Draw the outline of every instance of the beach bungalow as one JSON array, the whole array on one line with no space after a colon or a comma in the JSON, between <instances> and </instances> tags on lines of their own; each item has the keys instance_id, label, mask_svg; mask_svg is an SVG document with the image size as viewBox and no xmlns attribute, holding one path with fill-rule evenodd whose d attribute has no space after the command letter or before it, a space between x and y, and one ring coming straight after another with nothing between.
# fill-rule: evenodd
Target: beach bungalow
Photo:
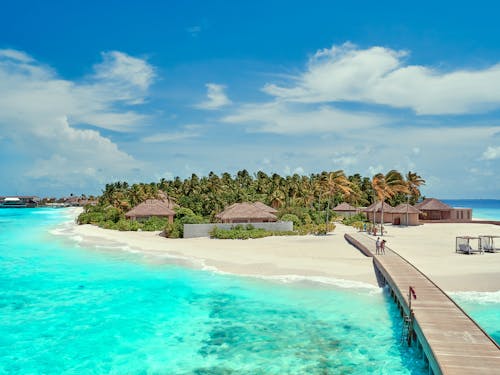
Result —
<instances>
[{"instance_id":1,"label":"beach bungalow","mask_svg":"<svg viewBox=\"0 0 500 375\"><path fill-rule=\"evenodd\" d=\"M442 221L451 222L467 222L472 220L472 208L454 208L437 199L433 198L427 198L414 206L423 213L420 214L420 220Z\"/></svg>"},{"instance_id":2,"label":"beach bungalow","mask_svg":"<svg viewBox=\"0 0 500 375\"><path fill-rule=\"evenodd\" d=\"M343 217L350 217L358 213L359 211L358 209L345 202L339 204L335 207L333 209L334 212Z\"/></svg>"},{"instance_id":3,"label":"beach bungalow","mask_svg":"<svg viewBox=\"0 0 500 375\"><path fill-rule=\"evenodd\" d=\"M125 214L128 219L141 221L146 220L152 217L168 218L169 223L173 223L175 212L171 203L163 200L157 199L149 199L141 203Z\"/></svg>"},{"instance_id":4,"label":"beach bungalow","mask_svg":"<svg viewBox=\"0 0 500 375\"><path fill-rule=\"evenodd\" d=\"M419 217L421 211L411 205L406 203L403 203L393 208L393 225L405 225L412 226L420 224Z\"/></svg>"},{"instance_id":5,"label":"beach bungalow","mask_svg":"<svg viewBox=\"0 0 500 375\"><path fill-rule=\"evenodd\" d=\"M380 223L382 214L382 207L383 207L383 217L384 223L392 223L394 218L393 211L393 207L388 204L384 202L382 206L382 202L376 202L362 210L367 216L367 219L372 222Z\"/></svg>"},{"instance_id":6,"label":"beach bungalow","mask_svg":"<svg viewBox=\"0 0 500 375\"><path fill-rule=\"evenodd\" d=\"M215 216L219 220L223 223L246 223L269 222L277 222L277 216L270 212L266 208L262 208L262 205L271 208L263 204L259 204L255 203L236 203L229 206L223 211Z\"/></svg>"},{"instance_id":7,"label":"beach bungalow","mask_svg":"<svg viewBox=\"0 0 500 375\"><path fill-rule=\"evenodd\" d=\"M274 208L267 205L259 201L251 203L254 205L254 206L272 214L276 214L278 211Z\"/></svg>"}]
</instances>

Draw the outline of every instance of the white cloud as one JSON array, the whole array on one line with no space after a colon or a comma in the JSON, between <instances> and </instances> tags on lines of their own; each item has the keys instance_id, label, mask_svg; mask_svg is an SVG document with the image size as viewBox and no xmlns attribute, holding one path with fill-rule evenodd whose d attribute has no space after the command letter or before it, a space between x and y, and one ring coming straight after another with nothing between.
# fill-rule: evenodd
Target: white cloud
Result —
<instances>
[{"instance_id":1,"label":"white cloud","mask_svg":"<svg viewBox=\"0 0 500 375\"><path fill-rule=\"evenodd\" d=\"M187 125L183 127L184 130L173 132L169 132L159 133L148 136L141 139L142 142L149 143L161 143L170 142L199 137L201 134L201 126L197 125Z\"/></svg>"},{"instance_id":2,"label":"white cloud","mask_svg":"<svg viewBox=\"0 0 500 375\"><path fill-rule=\"evenodd\" d=\"M419 114L457 114L483 112L500 107L500 63L484 69L455 70L448 72L442 72L431 67L416 65L406 65L404 59L408 53L381 47L373 47L366 49L360 49L350 43L319 51L310 59L306 71L295 78L288 87L271 84L265 86L264 91L282 100L306 103L313 103L347 101L382 104L402 108L410 108Z\"/></svg>"},{"instance_id":3,"label":"white cloud","mask_svg":"<svg viewBox=\"0 0 500 375\"><path fill-rule=\"evenodd\" d=\"M225 92L226 86L213 83L206 83L207 91L207 96L208 100L198 104L194 107L201 109L209 110L213 110L218 109L224 106L231 104L230 100L227 96Z\"/></svg>"},{"instance_id":4,"label":"white cloud","mask_svg":"<svg viewBox=\"0 0 500 375\"><path fill-rule=\"evenodd\" d=\"M225 116L222 121L228 123L240 123L249 125L256 131L284 134L317 133L326 132L336 133L342 131L364 129L380 125L389 121L388 117L362 112L358 113L340 110L332 107L324 105L317 108L304 108L281 102L274 101L260 104L249 104L241 106L237 111L232 114Z\"/></svg>"},{"instance_id":5,"label":"white cloud","mask_svg":"<svg viewBox=\"0 0 500 375\"><path fill-rule=\"evenodd\" d=\"M0 58L8 58L13 60L17 60L19 62L28 63L33 61L32 57L21 51L10 49L0 49Z\"/></svg>"},{"instance_id":6,"label":"white cloud","mask_svg":"<svg viewBox=\"0 0 500 375\"><path fill-rule=\"evenodd\" d=\"M489 146L483 153L482 155L482 159L486 160L490 160L499 159L500 157L500 146L494 147Z\"/></svg>"},{"instance_id":7,"label":"white cloud","mask_svg":"<svg viewBox=\"0 0 500 375\"><path fill-rule=\"evenodd\" d=\"M103 60L102 62L94 66L95 73L94 78L101 82L106 82L119 87L132 88L136 89L147 90L153 81L155 75L154 68L145 60L131 56L119 51L110 51L101 53Z\"/></svg>"},{"instance_id":8,"label":"white cloud","mask_svg":"<svg viewBox=\"0 0 500 375\"><path fill-rule=\"evenodd\" d=\"M292 170L290 166L286 165L283 170L284 175L290 175L297 174L302 175L304 174L304 170L303 167L299 166L295 168Z\"/></svg>"},{"instance_id":9,"label":"white cloud","mask_svg":"<svg viewBox=\"0 0 500 375\"><path fill-rule=\"evenodd\" d=\"M63 186L75 184L92 185L91 181L102 182L134 175L142 165L131 156L119 149L117 145L97 131L75 128L74 125L83 124L119 131L134 130L143 125L146 117L126 107L143 101L154 76L153 69L143 60L131 57L121 52L111 52L103 54L104 62L95 66L95 72L79 82L61 79L52 68L42 65L22 51L4 50L0 52L0 126L5 137L19 151L9 156L10 160L21 163L27 159L32 159L20 173L32 180L49 182L53 185Z\"/></svg>"},{"instance_id":10,"label":"white cloud","mask_svg":"<svg viewBox=\"0 0 500 375\"><path fill-rule=\"evenodd\" d=\"M369 176L371 176L375 175L379 173L384 173L384 167L380 164L379 164L375 166L370 165L368 168Z\"/></svg>"}]
</instances>

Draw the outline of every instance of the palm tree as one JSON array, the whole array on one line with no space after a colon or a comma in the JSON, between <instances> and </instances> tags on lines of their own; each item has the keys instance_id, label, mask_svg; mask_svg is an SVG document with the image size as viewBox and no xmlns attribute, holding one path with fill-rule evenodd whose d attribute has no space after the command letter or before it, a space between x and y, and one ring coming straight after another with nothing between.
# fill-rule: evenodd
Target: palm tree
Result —
<instances>
[{"instance_id":1,"label":"palm tree","mask_svg":"<svg viewBox=\"0 0 500 375\"><path fill-rule=\"evenodd\" d=\"M421 193L419 187L423 185L425 185L425 180L420 176L416 173L409 171L406 176L406 182L409 194L411 195L412 203L412 204L416 203L416 202L421 195Z\"/></svg>"},{"instance_id":2,"label":"palm tree","mask_svg":"<svg viewBox=\"0 0 500 375\"><path fill-rule=\"evenodd\" d=\"M380 223L381 228L381 233L383 236L383 220L384 206L385 200L392 197L398 193L405 193L409 191L401 173L395 170L390 170L387 174L379 173L374 176L372 180L372 185L379 202L381 202L381 218Z\"/></svg>"},{"instance_id":3,"label":"palm tree","mask_svg":"<svg viewBox=\"0 0 500 375\"><path fill-rule=\"evenodd\" d=\"M328 173L325 181L327 194L332 200L339 192L343 197L343 201L347 197L352 194L353 190L352 191L351 183L345 175L343 170L339 170Z\"/></svg>"}]
</instances>

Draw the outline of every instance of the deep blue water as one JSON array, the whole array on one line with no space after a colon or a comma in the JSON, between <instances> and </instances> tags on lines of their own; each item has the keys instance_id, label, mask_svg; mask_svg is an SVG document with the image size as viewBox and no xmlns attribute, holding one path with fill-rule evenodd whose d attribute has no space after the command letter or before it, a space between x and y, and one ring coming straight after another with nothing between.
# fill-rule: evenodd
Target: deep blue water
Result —
<instances>
[{"instance_id":1,"label":"deep blue water","mask_svg":"<svg viewBox=\"0 0 500 375\"><path fill-rule=\"evenodd\" d=\"M217 274L167 263L165 259L96 247L84 248L65 237L52 235L49 231L66 220L66 210L42 209L1 209L0 217L0 374L325 374L426 374L424 364L412 350L400 345L401 319L396 308L383 290L375 288L332 288L310 283L286 284Z\"/></svg>"}]
</instances>

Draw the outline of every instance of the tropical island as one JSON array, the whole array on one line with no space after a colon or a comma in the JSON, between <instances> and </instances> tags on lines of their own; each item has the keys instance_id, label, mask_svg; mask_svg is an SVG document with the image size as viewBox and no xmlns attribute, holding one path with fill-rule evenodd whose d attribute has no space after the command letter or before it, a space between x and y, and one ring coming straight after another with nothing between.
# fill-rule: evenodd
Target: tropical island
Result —
<instances>
[{"instance_id":1,"label":"tropical island","mask_svg":"<svg viewBox=\"0 0 500 375\"><path fill-rule=\"evenodd\" d=\"M271 221L274 215L277 220L293 222L293 230L281 231L269 231L249 225L232 229L232 235L226 230L213 230L212 236L219 238L253 238L271 235L318 234L325 234L335 228L333 222L339 218L339 211L333 209L343 202L357 209L358 215L348 215L344 220L345 224L362 223L368 217L359 210L377 202L387 203L393 207L403 203L414 204L421 198L420 186L426 181L416 173L410 171L405 175L393 169L385 174L380 173L370 178L356 174L348 176L341 170L312 174L308 176L293 175L284 177L277 174L268 175L260 170L252 176L247 170L240 170L234 177L225 172L220 176L212 172L207 176L199 177L195 174L183 180L178 177L172 180L163 179L158 183L142 183L130 185L125 182L118 182L106 185L102 194L95 205L86 205L84 212L78 216L78 224L93 224L106 229L115 229L123 231L147 231L164 230L167 237L178 238L183 236L183 225L220 222L224 221L221 213L235 205L245 205L247 201L260 204L256 209L267 210ZM164 213L147 215L147 207L151 210ZM250 218L239 222L248 223L255 221ZM258 221L269 221L264 214ZM137 217L137 210L143 211L141 218ZM384 206L382 206L382 222Z\"/></svg>"}]
</instances>

